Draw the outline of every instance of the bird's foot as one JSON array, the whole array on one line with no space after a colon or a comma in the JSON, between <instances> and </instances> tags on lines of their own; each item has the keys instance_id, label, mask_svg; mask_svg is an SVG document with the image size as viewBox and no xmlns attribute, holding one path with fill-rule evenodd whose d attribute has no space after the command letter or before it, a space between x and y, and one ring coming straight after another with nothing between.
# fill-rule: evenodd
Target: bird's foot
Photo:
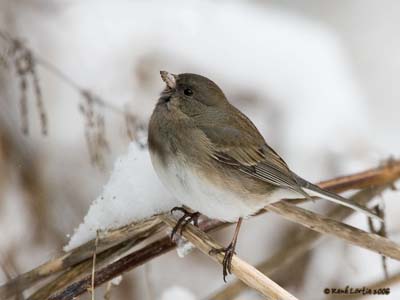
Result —
<instances>
[{"instance_id":1,"label":"bird's foot","mask_svg":"<svg viewBox=\"0 0 400 300\"><path fill-rule=\"evenodd\" d=\"M196 226L198 226L198 220L200 216L200 212L190 212L184 208L182 207L174 207L171 211L172 215L175 211L179 211L183 213L183 215L177 222L171 233L171 239L173 239L173 238L178 231L178 229L181 236L182 232L187 225L192 222Z\"/></svg>"},{"instance_id":2,"label":"bird's foot","mask_svg":"<svg viewBox=\"0 0 400 300\"><path fill-rule=\"evenodd\" d=\"M215 255L224 252L224 257L222 262L223 270L223 279L225 283L227 275L232 273L232 261L233 255L235 255L236 254L235 249L235 245L232 241L228 246L223 248L213 249L208 253L211 255Z\"/></svg>"}]
</instances>

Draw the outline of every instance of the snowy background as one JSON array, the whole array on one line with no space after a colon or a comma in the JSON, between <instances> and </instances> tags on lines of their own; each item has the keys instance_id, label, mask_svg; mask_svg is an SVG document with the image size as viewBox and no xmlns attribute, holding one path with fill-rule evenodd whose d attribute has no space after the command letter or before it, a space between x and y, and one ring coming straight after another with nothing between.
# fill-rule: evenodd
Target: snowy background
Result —
<instances>
[{"instance_id":1,"label":"snowy background","mask_svg":"<svg viewBox=\"0 0 400 300\"><path fill-rule=\"evenodd\" d=\"M400 84L400 3L394 0L381 2L356 0L343 2L302 1L216 1L202 0L172 1L150 0L144 1L0 0L0 30L22 38L44 60L50 62L80 86L88 89L109 103L132 112L140 123L146 124L163 85L159 76L160 68L175 73L190 72L202 74L216 81L231 101L251 118L269 142L298 174L315 181L376 166L390 156L400 157ZM146 150L129 141L123 116L105 109L101 110L106 120L106 135L109 145L103 170L91 165L84 135L85 121L78 108L83 99L76 90L46 69L38 66L43 97L49 120L49 134L46 138L40 134L34 97L30 97L29 106L30 136L22 135L20 128L18 79L0 64L0 283L6 281L6 274L14 275L24 272L57 255L69 241L69 235L82 223L91 203L97 199L80 229L80 236L74 236L71 242L77 244L94 233L93 228L117 225L173 206L173 199L167 196L152 170ZM284 268L274 279L301 299L324 299L323 288L350 285L357 287L384 278L379 255L329 238L290 268ZM182 259L173 251L129 273L113 293L113 299L205 299L223 285L220 267L196 251ZM297 226L271 214L244 222L237 253L253 265L264 261L282 246ZM399 192L389 192L384 195L390 237L400 243ZM366 218L357 214L346 221L367 230ZM227 243L233 233L231 227L215 235L221 243ZM388 260L390 275L400 271L400 263ZM391 295L381 299L400 298L400 287L393 286ZM261 299L257 294L247 293L237 299ZM139 133L139 141L145 140L145 132ZM318 209L323 209L329 205L319 202Z\"/></svg>"}]
</instances>

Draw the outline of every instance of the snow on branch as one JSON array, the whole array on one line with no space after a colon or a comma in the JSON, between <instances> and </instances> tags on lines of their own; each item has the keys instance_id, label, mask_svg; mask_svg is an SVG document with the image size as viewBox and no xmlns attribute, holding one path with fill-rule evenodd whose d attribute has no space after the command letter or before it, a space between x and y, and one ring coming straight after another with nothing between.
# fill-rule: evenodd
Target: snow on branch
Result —
<instances>
[{"instance_id":1,"label":"snow on branch","mask_svg":"<svg viewBox=\"0 0 400 300\"><path fill-rule=\"evenodd\" d=\"M115 261L116 256L121 256L147 238L153 236L163 228L162 222L166 217L155 216L148 219L107 232L100 236L97 251L97 262L100 268L96 268L94 285L98 286L125 272L173 249L175 245L167 235ZM0 296L5 299L22 290L26 290L45 278L56 274L60 275L36 291L34 295L45 295L51 299L72 299L87 291L87 288L91 286L91 259L94 246L94 239L77 248L71 250L60 258L56 258L29 272L21 275L0 287ZM368 233L347 225L283 202L274 204L273 210L292 220L319 232L333 235L376 252L398 259L400 258L400 247L388 239L374 234ZM331 180L320 184L321 187L337 191L380 186L385 187L392 186L395 181L400 178L400 161L390 161L386 165L360 173ZM228 224L212 220L206 220L200 224L200 230L205 232L221 228ZM198 231L193 231L197 239L204 239L205 235L197 235ZM30 296L30 300L46 298ZM88 274L84 278L79 280L83 274Z\"/></svg>"}]
</instances>

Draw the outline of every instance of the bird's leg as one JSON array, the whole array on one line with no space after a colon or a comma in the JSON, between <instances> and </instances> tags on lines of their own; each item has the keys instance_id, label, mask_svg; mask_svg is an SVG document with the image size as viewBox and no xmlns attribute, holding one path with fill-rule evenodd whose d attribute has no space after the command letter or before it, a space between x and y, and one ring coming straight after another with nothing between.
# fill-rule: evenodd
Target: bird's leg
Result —
<instances>
[{"instance_id":1,"label":"bird's leg","mask_svg":"<svg viewBox=\"0 0 400 300\"><path fill-rule=\"evenodd\" d=\"M172 215L175 211L179 211L184 214L177 222L171 233L171 239L173 239L173 238L178 231L179 229L179 231L182 236L182 232L185 227L191 222L196 226L198 226L198 219L201 213L197 212L190 212L184 208L182 207L173 207L175 208L171 209L171 213Z\"/></svg>"},{"instance_id":2,"label":"bird's leg","mask_svg":"<svg viewBox=\"0 0 400 300\"><path fill-rule=\"evenodd\" d=\"M210 253L212 255L219 254L217 253L225 252L225 253L222 264L223 266L223 278L226 283L226 275L231 274L232 268L232 259L234 254L236 254L235 251L238 236L241 225L243 219L239 217L239 219L236 226L233 238L229 245L227 247L216 249L211 250Z\"/></svg>"}]
</instances>

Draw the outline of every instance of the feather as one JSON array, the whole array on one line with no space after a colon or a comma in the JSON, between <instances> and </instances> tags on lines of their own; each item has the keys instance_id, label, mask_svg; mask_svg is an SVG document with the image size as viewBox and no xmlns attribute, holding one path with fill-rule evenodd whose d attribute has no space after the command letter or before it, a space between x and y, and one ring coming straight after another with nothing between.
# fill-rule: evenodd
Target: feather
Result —
<instances>
[{"instance_id":1,"label":"feather","mask_svg":"<svg viewBox=\"0 0 400 300\"><path fill-rule=\"evenodd\" d=\"M338 195L320 188L303 179L291 171L286 163L265 141L251 121L238 110L233 107L233 109L240 114L224 115L220 110L219 114L223 117L219 119L218 126L206 119L197 119L197 127L202 130L210 141L212 150L211 157L220 163L229 165L254 178L265 182L280 188L291 190L298 193L306 198L311 198L311 196L316 196L346 206L363 213L371 217L382 220L368 209L356 203ZM238 116L241 120L237 120Z\"/></svg>"}]
</instances>

